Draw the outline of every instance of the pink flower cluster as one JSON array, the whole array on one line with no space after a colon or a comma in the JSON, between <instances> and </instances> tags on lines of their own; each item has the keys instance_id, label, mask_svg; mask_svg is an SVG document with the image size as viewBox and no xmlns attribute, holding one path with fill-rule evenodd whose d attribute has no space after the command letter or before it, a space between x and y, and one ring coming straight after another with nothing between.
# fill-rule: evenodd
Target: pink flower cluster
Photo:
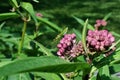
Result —
<instances>
[{"instance_id":1,"label":"pink flower cluster","mask_svg":"<svg viewBox=\"0 0 120 80\"><path fill-rule=\"evenodd\" d=\"M87 47L88 49L86 50L90 50L87 52L91 51L89 52L103 52L107 50L108 50L109 47L113 45L111 44L113 44L115 40L114 36L110 33L109 34L108 30L99 30L99 27L102 26L106 26L107 24L107 22L103 20L97 20L95 26L95 30L88 30L86 41L87 43ZM60 41L60 42L57 46L58 50L57 55L61 57L62 58L70 60L82 54L85 55L87 54L84 54L84 49L81 41L80 40L77 44L76 40L76 36L73 32L73 34L65 34L64 36Z\"/></svg>"},{"instance_id":2,"label":"pink flower cluster","mask_svg":"<svg viewBox=\"0 0 120 80\"><path fill-rule=\"evenodd\" d=\"M89 47L93 47L91 48L98 51L102 51L107 49L106 48L110 47L115 40L116 39L112 36L111 32L110 34L107 30L98 30L100 31L96 30L94 31L90 30L88 31L87 42Z\"/></svg>"},{"instance_id":3,"label":"pink flower cluster","mask_svg":"<svg viewBox=\"0 0 120 80\"><path fill-rule=\"evenodd\" d=\"M95 28L99 29L97 28L101 26L106 26L107 24L108 23L104 20L96 20Z\"/></svg>"},{"instance_id":4,"label":"pink flower cluster","mask_svg":"<svg viewBox=\"0 0 120 80\"><path fill-rule=\"evenodd\" d=\"M75 42L76 35L74 34L65 34L63 38L61 39L59 44L57 45L58 49L59 49L57 53L59 56L64 58L65 56L66 54L67 56L67 51L70 51L72 49L73 45Z\"/></svg>"},{"instance_id":5,"label":"pink flower cluster","mask_svg":"<svg viewBox=\"0 0 120 80\"><path fill-rule=\"evenodd\" d=\"M71 58L72 57L73 58L79 55L78 53L82 52L80 51L84 49L81 49L81 46L79 42L77 46L76 43L76 35L74 34L65 34L63 38L61 39L59 44L57 46L59 50L58 49L57 55L58 55L62 58Z\"/></svg>"},{"instance_id":6,"label":"pink flower cluster","mask_svg":"<svg viewBox=\"0 0 120 80\"><path fill-rule=\"evenodd\" d=\"M71 50L70 52L72 57L76 57L79 56L79 55L84 53L84 48L83 50L82 42L80 40L77 45L76 43Z\"/></svg>"}]
</instances>

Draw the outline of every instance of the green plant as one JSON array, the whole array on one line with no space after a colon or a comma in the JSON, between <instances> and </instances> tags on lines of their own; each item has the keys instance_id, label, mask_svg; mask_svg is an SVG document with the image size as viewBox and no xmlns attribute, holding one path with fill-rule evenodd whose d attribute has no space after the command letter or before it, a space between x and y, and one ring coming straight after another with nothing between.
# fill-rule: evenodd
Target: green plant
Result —
<instances>
[{"instance_id":1,"label":"green plant","mask_svg":"<svg viewBox=\"0 0 120 80\"><path fill-rule=\"evenodd\" d=\"M74 16L74 20L75 18L79 23L83 25L83 29L81 34L78 29L73 29L73 31L69 32L67 28L63 29L45 18L41 16L37 16L33 8L32 4L28 2L24 2L17 0L10 0L10 3L13 8L12 7L12 12L6 13L1 13L0 16L0 20L3 21L0 26L0 45L1 43L0 50L0 79L3 80L44 80L42 79L49 80L101 80L106 79L104 80L118 79L113 75L116 73L120 71L119 66L120 58L119 60L120 52L120 46L116 47L116 46L120 41L120 40L114 42L114 37L112 36L109 38L113 40L109 44L105 46L103 44L102 48L91 47L91 42L89 45L89 42L87 38L89 34L89 33L88 29L93 31L93 33L96 28L95 28L91 25L88 23L88 19L84 22L83 20L78 18ZM5 28L4 27L6 23L5 20L9 19L13 19L14 18L19 19L20 17L23 24L22 31L20 31L22 36L18 36L11 33ZM57 47L56 46L62 37L63 40L58 47L61 52L57 51ZM32 23L35 28L34 28L29 31L29 33L26 31L32 27L28 25ZM48 37L52 37L57 36L57 37L51 40L47 39L46 36ZM102 20L107 20L110 14L109 14ZM111 32L118 37L120 36L120 35L114 32ZM40 37L45 37L46 41ZM71 33L74 32L72 35L66 33L70 33ZM75 40L76 36L77 38L76 43ZM37 2L39 1L35 0L33 1ZM42 28L45 31L41 31ZM104 26L101 22L100 25L101 23L103 27ZM63 44L64 46L64 51L63 48ZM111 33L108 34L112 35Z\"/></svg>"}]
</instances>

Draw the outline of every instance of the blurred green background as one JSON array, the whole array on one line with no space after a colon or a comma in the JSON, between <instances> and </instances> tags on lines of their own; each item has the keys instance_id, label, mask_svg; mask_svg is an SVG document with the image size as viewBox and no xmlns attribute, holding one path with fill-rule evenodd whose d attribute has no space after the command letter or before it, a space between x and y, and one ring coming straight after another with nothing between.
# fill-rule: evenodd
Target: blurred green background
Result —
<instances>
[{"instance_id":1,"label":"blurred green background","mask_svg":"<svg viewBox=\"0 0 120 80\"><path fill-rule=\"evenodd\" d=\"M58 25L62 27L64 27L66 26L70 28L75 27L73 28L78 28L79 24L70 16L74 16L73 15L78 17L84 20L87 18L89 19L89 23L94 25L96 19L101 19L106 15L109 13L113 13L112 14L108 20L108 29L111 30L116 31L114 32L120 33L119 31L120 25L119 27L120 19L120 0L38 0L39 2L40 3L36 3L32 0L24 0L22 1L27 1L32 3L36 12L39 12L43 14L44 15L42 16L47 18ZM0 13L7 12L11 9L11 7L8 2L8 0L1 0L0 3ZM14 21L12 21L14 24L15 25Z\"/></svg>"}]
</instances>

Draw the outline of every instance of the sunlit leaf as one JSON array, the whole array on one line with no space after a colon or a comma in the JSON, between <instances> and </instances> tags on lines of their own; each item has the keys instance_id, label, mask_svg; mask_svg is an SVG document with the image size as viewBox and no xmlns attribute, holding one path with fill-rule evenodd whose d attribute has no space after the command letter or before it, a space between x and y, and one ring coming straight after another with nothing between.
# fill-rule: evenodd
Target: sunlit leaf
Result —
<instances>
[{"instance_id":1,"label":"sunlit leaf","mask_svg":"<svg viewBox=\"0 0 120 80\"><path fill-rule=\"evenodd\" d=\"M113 64L115 65L111 65L110 68L110 73L112 74L116 74L114 73L120 72L120 64Z\"/></svg>"},{"instance_id":2,"label":"sunlit leaf","mask_svg":"<svg viewBox=\"0 0 120 80\"><path fill-rule=\"evenodd\" d=\"M7 80L33 80L29 77L31 76L27 73L22 73L18 74L14 74L7 77Z\"/></svg>"},{"instance_id":3,"label":"sunlit leaf","mask_svg":"<svg viewBox=\"0 0 120 80\"><path fill-rule=\"evenodd\" d=\"M107 20L112 14L113 13L108 13L103 19L103 20Z\"/></svg>"},{"instance_id":4,"label":"sunlit leaf","mask_svg":"<svg viewBox=\"0 0 120 80\"><path fill-rule=\"evenodd\" d=\"M103 66L103 67L99 69L99 73L100 77L101 80L105 79L106 80L110 80L110 76L109 67L110 66L107 65Z\"/></svg>"},{"instance_id":5,"label":"sunlit leaf","mask_svg":"<svg viewBox=\"0 0 120 80\"><path fill-rule=\"evenodd\" d=\"M82 33L82 43L85 50L87 52L86 39L87 30L88 22L88 18L85 22Z\"/></svg>"},{"instance_id":6,"label":"sunlit leaf","mask_svg":"<svg viewBox=\"0 0 120 80\"><path fill-rule=\"evenodd\" d=\"M120 78L117 76L111 76L111 80L120 80Z\"/></svg>"},{"instance_id":7,"label":"sunlit leaf","mask_svg":"<svg viewBox=\"0 0 120 80\"><path fill-rule=\"evenodd\" d=\"M32 4L27 2L21 2L21 7L27 11L31 16L35 22L37 25L38 23L33 7Z\"/></svg>"},{"instance_id":8,"label":"sunlit leaf","mask_svg":"<svg viewBox=\"0 0 120 80\"><path fill-rule=\"evenodd\" d=\"M48 48L47 48L40 43L36 42L38 41L32 40L38 47L39 45L40 50L45 54L48 56L52 56L53 55Z\"/></svg>"},{"instance_id":9,"label":"sunlit leaf","mask_svg":"<svg viewBox=\"0 0 120 80\"><path fill-rule=\"evenodd\" d=\"M109 50L113 48L118 44L120 43L120 39L112 45L109 49Z\"/></svg>"},{"instance_id":10,"label":"sunlit leaf","mask_svg":"<svg viewBox=\"0 0 120 80\"><path fill-rule=\"evenodd\" d=\"M114 65L115 64L119 64L120 62L120 51L114 51L110 56L102 58L100 61L95 64L97 68L99 68L107 64Z\"/></svg>"},{"instance_id":11,"label":"sunlit leaf","mask_svg":"<svg viewBox=\"0 0 120 80\"><path fill-rule=\"evenodd\" d=\"M1 13L0 16L0 21L5 20L11 18L16 18L20 16L18 14L13 12L8 12L10 13Z\"/></svg>"},{"instance_id":12,"label":"sunlit leaf","mask_svg":"<svg viewBox=\"0 0 120 80\"><path fill-rule=\"evenodd\" d=\"M73 31L76 35L79 40L81 40L82 36L80 32L78 30L74 29L73 30Z\"/></svg>"},{"instance_id":13,"label":"sunlit leaf","mask_svg":"<svg viewBox=\"0 0 120 80\"><path fill-rule=\"evenodd\" d=\"M73 17L74 19L83 26L84 26L85 22L81 19L74 16ZM87 28L91 30L94 30L93 26L89 24L88 24Z\"/></svg>"},{"instance_id":14,"label":"sunlit leaf","mask_svg":"<svg viewBox=\"0 0 120 80\"><path fill-rule=\"evenodd\" d=\"M39 20L39 21L44 23L48 25L54 29L58 31L62 31L62 29L60 27L53 23L43 18L39 17L36 18Z\"/></svg>"},{"instance_id":15,"label":"sunlit leaf","mask_svg":"<svg viewBox=\"0 0 120 80\"><path fill-rule=\"evenodd\" d=\"M68 29L69 28L66 28L59 33L61 34L58 34L56 38L55 37L54 41L58 41L59 39L63 37L63 35L67 33Z\"/></svg>"},{"instance_id":16,"label":"sunlit leaf","mask_svg":"<svg viewBox=\"0 0 120 80\"><path fill-rule=\"evenodd\" d=\"M9 0L12 6L16 8L18 8L19 7L17 1L18 0Z\"/></svg>"},{"instance_id":17,"label":"sunlit leaf","mask_svg":"<svg viewBox=\"0 0 120 80\"><path fill-rule=\"evenodd\" d=\"M61 80L60 76L58 76L58 75L54 73L50 73L40 72L34 72L33 74L36 76L42 77L43 79L48 80Z\"/></svg>"},{"instance_id":18,"label":"sunlit leaf","mask_svg":"<svg viewBox=\"0 0 120 80\"><path fill-rule=\"evenodd\" d=\"M39 1L37 0L33 0L34 2L39 3Z\"/></svg>"},{"instance_id":19,"label":"sunlit leaf","mask_svg":"<svg viewBox=\"0 0 120 80\"><path fill-rule=\"evenodd\" d=\"M87 63L79 62L76 63L72 62L68 62L64 60L57 57L43 56L41 57L31 57L24 59L20 59L13 61L11 61L11 63L4 65L0 67L0 77L3 76L10 75L15 73L28 72L32 71L33 72L39 72L37 71L42 72L47 72L62 73L71 72L77 70L82 70L86 69L90 67Z\"/></svg>"},{"instance_id":20,"label":"sunlit leaf","mask_svg":"<svg viewBox=\"0 0 120 80\"><path fill-rule=\"evenodd\" d=\"M6 22L2 22L0 25L0 31L3 26L4 26Z\"/></svg>"},{"instance_id":21,"label":"sunlit leaf","mask_svg":"<svg viewBox=\"0 0 120 80\"><path fill-rule=\"evenodd\" d=\"M117 33L113 31L111 31L112 34L117 37L120 37L120 34Z\"/></svg>"}]
</instances>

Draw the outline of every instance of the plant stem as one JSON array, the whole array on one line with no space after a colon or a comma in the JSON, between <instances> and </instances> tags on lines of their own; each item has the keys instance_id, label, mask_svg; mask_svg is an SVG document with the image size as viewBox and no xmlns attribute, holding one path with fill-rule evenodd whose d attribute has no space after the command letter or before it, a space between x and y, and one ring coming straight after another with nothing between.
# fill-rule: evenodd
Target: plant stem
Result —
<instances>
[{"instance_id":1,"label":"plant stem","mask_svg":"<svg viewBox=\"0 0 120 80\"><path fill-rule=\"evenodd\" d=\"M63 79L64 80L69 80L68 77L67 79L65 75L61 73L62 74L60 74Z\"/></svg>"},{"instance_id":2,"label":"plant stem","mask_svg":"<svg viewBox=\"0 0 120 80\"><path fill-rule=\"evenodd\" d=\"M20 41L18 50L18 54L20 54L23 46L25 34L27 25L27 20L24 20L24 23L22 31L22 36Z\"/></svg>"}]
</instances>

